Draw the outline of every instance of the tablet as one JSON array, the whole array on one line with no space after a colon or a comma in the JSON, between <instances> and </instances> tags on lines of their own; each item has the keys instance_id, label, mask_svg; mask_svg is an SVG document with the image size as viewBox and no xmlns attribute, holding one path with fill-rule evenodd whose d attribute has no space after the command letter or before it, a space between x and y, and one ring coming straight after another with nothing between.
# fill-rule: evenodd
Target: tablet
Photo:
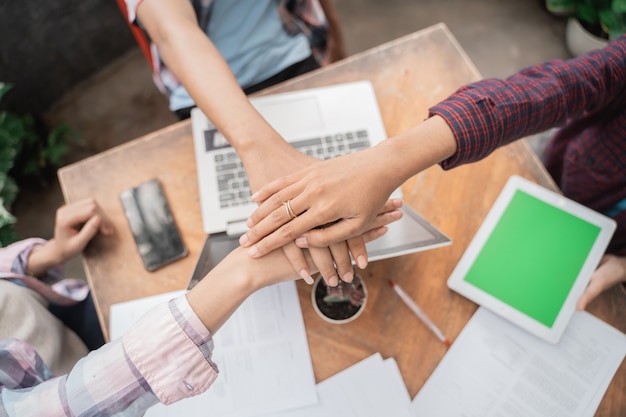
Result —
<instances>
[{"instance_id":1,"label":"tablet","mask_svg":"<svg viewBox=\"0 0 626 417\"><path fill-rule=\"evenodd\" d=\"M575 310L576 303L586 287L617 226L614 220L536 184L517 176L512 176L506 184L448 280L449 288L500 315L547 342L557 343Z\"/></svg>"}]
</instances>

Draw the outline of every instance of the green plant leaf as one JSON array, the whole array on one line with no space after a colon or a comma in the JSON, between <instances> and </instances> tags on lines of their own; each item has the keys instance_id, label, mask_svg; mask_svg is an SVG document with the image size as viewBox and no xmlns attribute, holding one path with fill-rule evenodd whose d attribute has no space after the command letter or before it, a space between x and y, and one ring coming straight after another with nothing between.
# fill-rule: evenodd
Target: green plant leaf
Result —
<instances>
[{"instance_id":1,"label":"green plant leaf","mask_svg":"<svg viewBox=\"0 0 626 417\"><path fill-rule=\"evenodd\" d=\"M2 199L4 204L7 209L11 207L17 196L19 189L13 178L4 173L0 173L0 199Z\"/></svg>"},{"instance_id":2,"label":"green plant leaf","mask_svg":"<svg viewBox=\"0 0 626 417\"><path fill-rule=\"evenodd\" d=\"M609 34L609 38L612 39L619 37L626 32L626 14L621 14L615 13L609 9L604 10L600 11L600 23L604 31Z\"/></svg>"},{"instance_id":3,"label":"green plant leaf","mask_svg":"<svg viewBox=\"0 0 626 417\"><path fill-rule=\"evenodd\" d=\"M14 164L15 158L18 153L16 149L8 146L0 148L0 172L5 174L10 171Z\"/></svg>"},{"instance_id":4,"label":"green plant leaf","mask_svg":"<svg viewBox=\"0 0 626 417\"><path fill-rule=\"evenodd\" d=\"M18 236L14 226L11 224L0 228L0 247L5 247L12 243L16 242L18 240Z\"/></svg>"},{"instance_id":5,"label":"green plant leaf","mask_svg":"<svg viewBox=\"0 0 626 417\"><path fill-rule=\"evenodd\" d=\"M17 147L21 146L21 138L27 134L27 128L22 118L7 112L0 112L0 130L2 145L5 146Z\"/></svg>"},{"instance_id":6,"label":"green plant leaf","mask_svg":"<svg viewBox=\"0 0 626 417\"><path fill-rule=\"evenodd\" d=\"M4 95L4 94L10 90L13 86L11 83L8 83L0 82L0 100Z\"/></svg>"},{"instance_id":7,"label":"green plant leaf","mask_svg":"<svg viewBox=\"0 0 626 417\"><path fill-rule=\"evenodd\" d=\"M2 112L0 115L0 172L6 173L13 167L15 159L21 148L22 144L20 139L24 133L24 127L20 118L6 112Z\"/></svg>"},{"instance_id":8,"label":"green plant leaf","mask_svg":"<svg viewBox=\"0 0 626 417\"><path fill-rule=\"evenodd\" d=\"M14 224L16 222L16 218L8 211L4 204L4 202L2 198L0 198L0 227L3 227L10 224Z\"/></svg>"},{"instance_id":9,"label":"green plant leaf","mask_svg":"<svg viewBox=\"0 0 626 417\"><path fill-rule=\"evenodd\" d=\"M48 136L46 145L42 151L42 156L52 167L56 168L60 166L62 162L62 158L69 152L69 147L68 142L70 139L75 140L75 134L67 124L61 124L50 132Z\"/></svg>"},{"instance_id":10,"label":"green plant leaf","mask_svg":"<svg viewBox=\"0 0 626 417\"><path fill-rule=\"evenodd\" d=\"M614 13L619 14L626 14L626 0L613 0L612 3L611 7Z\"/></svg>"},{"instance_id":11,"label":"green plant leaf","mask_svg":"<svg viewBox=\"0 0 626 417\"><path fill-rule=\"evenodd\" d=\"M581 20L593 25L598 24L599 20L598 15L598 10L594 4L590 1L585 1L578 4L576 16Z\"/></svg>"}]
</instances>

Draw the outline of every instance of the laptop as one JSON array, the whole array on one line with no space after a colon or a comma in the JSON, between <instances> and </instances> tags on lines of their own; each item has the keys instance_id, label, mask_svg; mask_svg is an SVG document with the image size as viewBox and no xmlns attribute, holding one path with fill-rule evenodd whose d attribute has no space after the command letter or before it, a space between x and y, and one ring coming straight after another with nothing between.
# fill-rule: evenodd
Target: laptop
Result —
<instances>
[{"instance_id":1,"label":"laptop","mask_svg":"<svg viewBox=\"0 0 626 417\"><path fill-rule=\"evenodd\" d=\"M358 81L265 96L250 98L251 103L276 131L293 146L302 152L320 159L326 159L361 150L375 145L387 137L372 84L368 81ZM204 232L211 236L207 240L193 277L199 278L233 248L238 247L238 237L247 230L246 221L257 205L249 199L251 195L247 177L240 159L235 151L199 108L193 108L191 115ZM369 260L374 261L449 245L451 240L406 204L402 206L404 214L402 219L389 225L389 230L385 236L367 244ZM399 187L391 196L402 199L402 192Z\"/></svg>"}]
</instances>

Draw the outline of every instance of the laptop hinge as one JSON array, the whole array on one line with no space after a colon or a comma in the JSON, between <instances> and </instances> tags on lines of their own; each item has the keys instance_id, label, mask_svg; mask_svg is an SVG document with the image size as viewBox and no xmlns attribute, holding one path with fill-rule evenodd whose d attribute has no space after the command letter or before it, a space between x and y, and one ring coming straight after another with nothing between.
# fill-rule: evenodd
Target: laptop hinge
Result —
<instances>
[{"instance_id":1,"label":"laptop hinge","mask_svg":"<svg viewBox=\"0 0 626 417\"><path fill-rule=\"evenodd\" d=\"M241 220L243 221L238 221L230 223L228 223L226 230L226 234L229 236L237 236L241 235L247 231L248 229L246 222L246 221Z\"/></svg>"}]
</instances>

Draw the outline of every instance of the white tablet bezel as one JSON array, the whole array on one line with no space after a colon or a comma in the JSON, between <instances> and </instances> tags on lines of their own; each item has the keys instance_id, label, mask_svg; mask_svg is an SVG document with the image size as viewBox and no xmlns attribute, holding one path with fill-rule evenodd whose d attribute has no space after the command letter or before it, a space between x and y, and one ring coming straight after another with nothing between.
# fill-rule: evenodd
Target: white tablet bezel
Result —
<instances>
[{"instance_id":1,"label":"white tablet bezel","mask_svg":"<svg viewBox=\"0 0 626 417\"><path fill-rule=\"evenodd\" d=\"M606 249L616 227L616 222L612 219L590 209L555 192L549 190L519 176L512 176L507 182L476 234L465 251L448 280L448 285L451 289L498 314L540 338L554 344L558 342L575 310L576 303L583 292ZM465 277L470 268L479 255L487 240L503 215L513 196L518 190L586 221L600 228L600 232L589 253L560 310L552 327L548 327L498 299L492 295L466 281Z\"/></svg>"}]
</instances>

